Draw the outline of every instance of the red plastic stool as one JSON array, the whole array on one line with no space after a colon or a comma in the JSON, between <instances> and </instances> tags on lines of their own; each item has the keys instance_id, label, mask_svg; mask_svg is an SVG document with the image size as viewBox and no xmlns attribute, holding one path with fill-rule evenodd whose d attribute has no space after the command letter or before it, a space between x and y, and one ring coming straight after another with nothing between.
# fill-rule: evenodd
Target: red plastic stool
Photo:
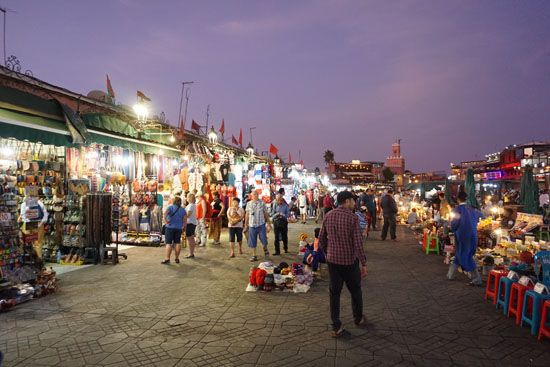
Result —
<instances>
[{"instance_id":1,"label":"red plastic stool","mask_svg":"<svg viewBox=\"0 0 550 367\"><path fill-rule=\"evenodd\" d=\"M533 285L531 284L527 286L523 285L519 283L513 283L510 292L510 296L508 312L508 316L509 318L512 314L515 318L517 326L520 324L522 315L523 305L525 292L528 290L533 289ZM531 302L531 299L528 300Z\"/></svg>"},{"instance_id":2,"label":"red plastic stool","mask_svg":"<svg viewBox=\"0 0 550 367\"><path fill-rule=\"evenodd\" d=\"M548 322L548 318L550 317L550 300L548 300L544 302L542 310L541 320L538 337L538 341L542 341L541 340L543 336L550 338L550 322Z\"/></svg>"},{"instance_id":3,"label":"red plastic stool","mask_svg":"<svg viewBox=\"0 0 550 367\"><path fill-rule=\"evenodd\" d=\"M501 276L507 276L507 272L502 270L491 270L488 276L485 295L485 301L492 297L493 301L493 304L496 304L497 300L498 287Z\"/></svg>"}]
</instances>

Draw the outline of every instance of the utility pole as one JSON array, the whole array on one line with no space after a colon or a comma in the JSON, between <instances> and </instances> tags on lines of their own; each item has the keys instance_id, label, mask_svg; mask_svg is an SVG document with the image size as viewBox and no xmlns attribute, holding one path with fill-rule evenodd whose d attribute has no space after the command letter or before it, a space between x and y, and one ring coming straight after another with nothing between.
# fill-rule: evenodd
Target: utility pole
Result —
<instances>
[{"instance_id":1,"label":"utility pole","mask_svg":"<svg viewBox=\"0 0 550 367\"><path fill-rule=\"evenodd\" d=\"M182 113L181 115L182 110L182 106L183 102L185 85L189 85L195 83L192 81L188 82L182 82L182 88L180 101L178 119L178 124L181 125L181 121ZM186 102L185 113L185 117L183 121L183 124L185 124L186 117L187 111L187 106L189 97L190 96L186 95Z\"/></svg>"},{"instance_id":2,"label":"utility pole","mask_svg":"<svg viewBox=\"0 0 550 367\"><path fill-rule=\"evenodd\" d=\"M7 62L6 53L6 17L7 9L5 8L0 7L0 10L3 14L3 54L4 66L6 66L6 60Z\"/></svg>"},{"instance_id":3,"label":"utility pole","mask_svg":"<svg viewBox=\"0 0 550 367\"><path fill-rule=\"evenodd\" d=\"M252 127L249 129L250 133L250 143L253 147L252 131L256 129L256 127Z\"/></svg>"},{"instance_id":4,"label":"utility pole","mask_svg":"<svg viewBox=\"0 0 550 367\"><path fill-rule=\"evenodd\" d=\"M208 134L209 121L210 113L210 104L207 105L206 118L206 130L205 134Z\"/></svg>"}]
</instances>

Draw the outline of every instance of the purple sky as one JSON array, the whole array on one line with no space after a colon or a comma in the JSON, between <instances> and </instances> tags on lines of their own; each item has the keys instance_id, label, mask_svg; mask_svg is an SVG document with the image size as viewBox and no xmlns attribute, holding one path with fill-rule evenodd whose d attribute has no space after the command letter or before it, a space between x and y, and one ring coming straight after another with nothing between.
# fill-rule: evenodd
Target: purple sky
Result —
<instances>
[{"instance_id":1,"label":"purple sky","mask_svg":"<svg viewBox=\"0 0 550 367\"><path fill-rule=\"evenodd\" d=\"M323 166L323 150L332 148L338 161L385 159L395 138L401 137L408 168L416 171L447 169L450 162L474 159L510 144L550 138L550 1L356 1L334 0L295 1L187 1L107 0L85 1L1 0L0 4L16 11L8 14L7 52L19 56L24 68L30 68L37 77L79 92L105 88L105 74L109 73L119 102L133 104L137 88L151 96L155 112L163 111L174 124L177 118L182 80L194 80L190 103L190 117L204 122L207 103L212 105L212 120L218 125L224 117L229 135L243 128L248 143L248 127L255 126L254 144L266 151L270 141L278 146L284 158L290 151L296 160L299 148L307 166Z\"/></svg>"}]
</instances>

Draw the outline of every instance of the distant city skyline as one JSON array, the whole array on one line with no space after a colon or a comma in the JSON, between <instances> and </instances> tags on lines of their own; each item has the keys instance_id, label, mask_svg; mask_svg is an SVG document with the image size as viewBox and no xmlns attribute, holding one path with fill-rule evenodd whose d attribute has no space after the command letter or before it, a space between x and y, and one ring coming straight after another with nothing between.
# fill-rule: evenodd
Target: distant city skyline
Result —
<instances>
[{"instance_id":1,"label":"distant city skyline","mask_svg":"<svg viewBox=\"0 0 550 367\"><path fill-rule=\"evenodd\" d=\"M330 148L339 162L358 160L385 161L395 140L402 138L401 148L408 169L415 171L449 170L449 163L483 158L485 154L500 150L508 145L550 139L550 22L550 1L333 1L188 1L102 0L91 2L57 1L53 2L2 0L0 4L12 10L7 15L6 54L19 56L23 69L31 69L37 78L84 94L95 89L106 90L105 77L108 73L119 103L134 104L136 90L141 90L152 99L154 113L164 112L173 125L177 124L182 81L192 81L187 127L192 119L205 122L206 105L211 104L210 122L217 126L225 119L226 138L243 130L246 146L250 127L255 126L254 145L262 152L272 143L278 147L282 158L291 155L297 162L299 149L307 166L324 168L323 152Z\"/></svg>"}]
</instances>

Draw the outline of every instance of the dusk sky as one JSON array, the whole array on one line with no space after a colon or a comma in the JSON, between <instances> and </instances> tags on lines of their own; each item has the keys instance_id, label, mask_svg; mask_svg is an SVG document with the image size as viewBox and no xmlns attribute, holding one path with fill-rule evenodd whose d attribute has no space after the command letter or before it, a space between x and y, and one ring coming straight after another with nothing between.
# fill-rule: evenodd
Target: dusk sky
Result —
<instances>
[{"instance_id":1,"label":"dusk sky","mask_svg":"<svg viewBox=\"0 0 550 367\"><path fill-rule=\"evenodd\" d=\"M550 1L361 1L329 0L301 1L186 1L108 0L84 1L1 0L0 4L12 10L7 16L7 54L19 56L23 69L31 69L36 77L84 94L93 89L105 89L105 74L109 74L119 103L134 104L137 88L152 98L152 108L156 113L163 111L176 124L182 81L193 80L189 117L204 123L207 103L211 105L211 119L218 128L222 117L226 123L226 139L243 128L246 145L249 127L255 126L254 145L266 151L270 142L279 147L282 156L297 158L299 148L307 167L323 166L323 150L333 149L337 161L362 160L384 160L394 139L401 138L408 170L448 170L450 162L480 158L509 144L550 139Z\"/></svg>"}]
</instances>

